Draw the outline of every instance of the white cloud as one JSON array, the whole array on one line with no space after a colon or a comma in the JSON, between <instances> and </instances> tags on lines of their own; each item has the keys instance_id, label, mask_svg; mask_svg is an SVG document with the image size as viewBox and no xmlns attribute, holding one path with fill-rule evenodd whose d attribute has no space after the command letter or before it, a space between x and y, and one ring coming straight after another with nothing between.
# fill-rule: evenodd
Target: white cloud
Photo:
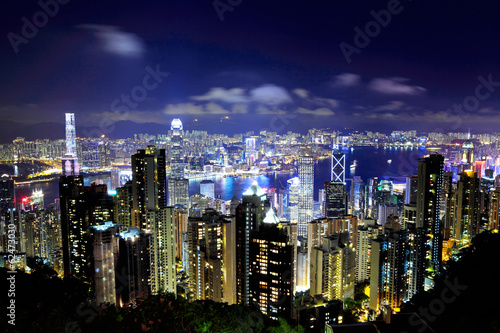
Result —
<instances>
[{"instance_id":1,"label":"white cloud","mask_svg":"<svg viewBox=\"0 0 500 333\"><path fill-rule=\"evenodd\" d=\"M361 81L361 77L359 75L350 73L344 73L334 77L333 83L332 83L334 87L349 87L358 85Z\"/></svg>"},{"instance_id":2,"label":"white cloud","mask_svg":"<svg viewBox=\"0 0 500 333\"><path fill-rule=\"evenodd\" d=\"M426 89L422 87L413 85L409 85L405 83L409 79L401 78L391 78L387 79L383 78L376 78L371 81L369 85L369 89L376 92L384 94L390 94L413 95L419 95L425 93Z\"/></svg>"},{"instance_id":3,"label":"white cloud","mask_svg":"<svg viewBox=\"0 0 500 333\"><path fill-rule=\"evenodd\" d=\"M310 93L306 90L301 88L297 88L291 91L299 97L304 99L308 98Z\"/></svg>"},{"instance_id":4,"label":"white cloud","mask_svg":"<svg viewBox=\"0 0 500 333\"><path fill-rule=\"evenodd\" d=\"M278 86L272 85L263 85L263 86L250 90L249 95L250 93L251 100L255 102L270 105L274 105L290 103L293 101L286 89Z\"/></svg>"},{"instance_id":5,"label":"white cloud","mask_svg":"<svg viewBox=\"0 0 500 333\"><path fill-rule=\"evenodd\" d=\"M313 110L299 107L298 109L297 107L296 113L303 114L308 114L318 116L331 116L335 115L335 112L329 109L324 107Z\"/></svg>"},{"instance_id":6,"label":"white cloud","mask_svg":"<svg viewBox=\"0 0 500 333\"><path fill-rule=\"evenodd\" d=\"M205 102L212 101L224 102L233 104L236 103L248 103L253 102L268 105L274 105L291 103L292 99L286 89L275 85L268 84L249 90L248 92L242 88L235 88L227 89L219 87L212 88L205 94L191 97L192 100Z\"/></svg>"},{"instance_id":7,"label":"white cloud","mask_svg":"<svg viewBox=\"0 0 500 333\"><path fill-rule=\"evenodd\" d=\"M85 24L77 26L80 28L92 31L99 40L103 51L123 56L134 57L140 57L145 52L145 48L141 38L134 34L122 31L119 27L90 24Z\"/></svg>"},{"instance_id":8,"label":"white cloud","mask_svg":"<svg viewBox=\"0 0 500 333\"><path fill-rule=\"evenodd\" d=\"M210 89L206 94L198 96L192 96L191 99L197 101L219 101L229 103L245 103L249 100L247 96L245 96L245 89L239 88L225 89L220 87L216 87Z\"/></svg>"}]
</instances>

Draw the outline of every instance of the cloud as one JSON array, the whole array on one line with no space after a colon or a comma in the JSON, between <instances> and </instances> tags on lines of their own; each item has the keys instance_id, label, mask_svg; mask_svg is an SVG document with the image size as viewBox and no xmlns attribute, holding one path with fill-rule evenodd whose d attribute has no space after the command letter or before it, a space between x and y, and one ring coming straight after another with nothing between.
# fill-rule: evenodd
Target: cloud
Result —
<instances>
[{"instance_id":1,"label":"cloud","mask_svg":"<svg viewBox=\"0 0 500 333\"><path fill-rule=\"evenodd\" d=\"M249 95L250 93L251 100L255 102L270 105L274 105L291 103L292 99L286 89L273 85L263 85L263 86L250 90Z\"/></svg>"},{"instance_id":2,"label":"cloud","mask_svg":"<svg viewBox=\"0 0 500 333\"><path fill-rule=\"evenodd\" d=\"M300 98L302 102L306 102L306 104L317 106L330 107L336 108L340 105L338 101L334 99L314 96L307 90L301 88L297 88L291 91Z\"/></svg>"},{"instance_id":3,"label":"cloud","mask_svg":"<svg viewBox=\"0 0 500 333\"><path fill-rule=\"evenodd\" d=\"M245 103L249 101L248 97L245 94L245 89L239 88L226 89L218 87L210 89L206 94L198 96L192 96L191 99L197 101L219 101L229 103Z\"/></svg>"},{"instance_id":4,"label":"cloud","mask_svg":"<svg viewBox=\"0 0 500 333\"><path fill-rule=\"evenodd\" d=\"M235 103L249 103L253 102L268 105L276 105L290 103L293 101L291 97L286 89L275 85L268 84L257 88L252 89L247 92L246 89L240 88L235 88L227 89L219 87L212 88L205 94L191 97L192 100L205 102L212 101L222 102L234 104Z\"/></svg>"},{"instance_id":5,"label":"cloud","mask_svg":"<svg viewBox=\"0 0 500 333\"><path fill-rule=\"evenodd\" d=\"M83 24L76 27L92 31L99 40L103 51L110 53L128 57L141 57L145 51L145 47L141 38L134 34L122 31L119 27L91 24Z\"/></svg>"},{"instance_id":6,"label":"cloud","mask_svg":"<svg viewBox=\"0 0 500 333\"><path fill-rule=\"evenodd\" d=\"M309 97L310 92L304 89L300 88L297 88L291 91L299 97L305 99Z\"/></svg>"},{"instance_id":7,"label":"cloud","mask_svg":"<svg viewBox=\"0 0 500 333\"><path fill-rule=\"evenodd\" d=\"M335 112L325 107L316 109L313 110L299 107L298 109L297 107L296 113L303 114L308 114L318 116L331 116L335 115Z\"/></svg>"},{"instance_id":8,"label":"cloud","mask_svg":"<svg viewBox=\"0 0 500 333\"><path fill-rule=\"evenodd\" d=\"M344 73L334 77L332 84L335 87L350 87L358 85L361 81L361 77L359 75L350 73Z\"/></svg>"},{"instance_id":9,"label":"cloud","mask_svg":"<svg viewBox=\"0 0 500 333\"><path fill-rule=\"evenodd\" d=\"M164 108L163 113L164 114L171 115L176 114L174 115L180 114L199 115L203 115L204 113L204 109L202 105L197 105L193 103L181 103L177 104L169 104Z\"/></svg>"},{"instance_id":10,"label":"cloud","mask_svg":"<svg viewBox=\"0 0 500 333\"><path fill-rule=\"evenodd\" d=\"M391 78L387 79L383 78L374 78L369 84L368 88L373 91L384 94L389 94L412 95L418 95L422 94L426 92L425 88L418 86L412 86L405 83L409 79L401 78Z\"/></svg>"}]
</instances>

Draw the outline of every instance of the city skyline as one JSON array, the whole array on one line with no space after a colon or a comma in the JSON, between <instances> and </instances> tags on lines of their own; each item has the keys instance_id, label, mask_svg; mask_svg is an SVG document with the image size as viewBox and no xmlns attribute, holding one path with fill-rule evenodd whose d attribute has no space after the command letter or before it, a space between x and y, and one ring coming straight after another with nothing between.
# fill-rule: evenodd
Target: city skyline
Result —
<instances>
[{"instance_id":1,"label":"city skyline","mask_svg":"<svg viewBox=\"0 0 500 333\"><path fill-rule=\"evenodd\" d=\"M499 47L495 38L500 29L500 4L492 0L475 3L401 0L336 2L216 0L193 2L39 0L28 3L6 1L0 5L0 191L0 275L8 291L0 331L25 332L288 332L293 333L358 332L497 332L500 290L488 282L497 278L494 262L500 246L500 92Z\"/></svg>"},{"instance_id":2,"label":"city skyline","mask_svg":"<svg viewBox=\"0 0 500 333\"><path fill-rule=\"evenodd\" d=\"M127 127L148 128L158 133L174 118L182 116L185 130L194 130L205 127L212 131L244 131L275 127L283 131L327 126L333 129L379 129L383 131L414 128L418 130L493 130L493 120L498 120L500 73L496 72L495 62L500 50L490 38L500 28L494 14L499 11L495 2L488 2L472 7L454 2L434 4L392 0L384 3L286 4L253 3L238 1L217 7L217 1L200 4L181 4L168 1L161 4L139 6L129 1L122 2L120 6L48 1L28 6L5 4L3 21L0 60L5 79L0 84L0 113L3 120L2 135L12 140L15 132L51 136L51 127L61 123L61 114L71 112L79 115L79 126L93 136L122 137ZM446 8L452 8L454 14L442 19ZM98 9L101 17L94 17Z\"/></svg>"}]
</instances>

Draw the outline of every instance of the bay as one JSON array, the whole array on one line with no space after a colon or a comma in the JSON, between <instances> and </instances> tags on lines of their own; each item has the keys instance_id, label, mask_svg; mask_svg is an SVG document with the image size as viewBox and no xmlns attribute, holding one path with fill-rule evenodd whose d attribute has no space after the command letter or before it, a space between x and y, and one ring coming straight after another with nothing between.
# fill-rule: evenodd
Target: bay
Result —
<instances>
[{"instance_id":1,"label":"bay","mask_svg":"<svg viewBox=\"0 0 500 333\"><path fill-rule=\"evenodd\" d=\"M351 147L343 150L346 158L346 183L349 188L351 177L358 176L366 183L369 178L377 177L390 180L397 183L404 183L406 177L417 173L418 159L429 153L424 149L415 149L372 147ZM296 171L250 177L214 177L215 194L224 200L229 200L235 195L240 199L243 192L256 180L261 187L278 189L287 186L287 180L298 175ZM58 179L52 181L16 186L16 196L17 200L30 195L34 189L42 189L44 193L46 206L54 201L59 196L58 189ZM318 190L323 188L324 182L330 179L330 158L315 162L314 200L318 200ZM204 179L191 179L189 183L190 196L199 192L199 184ZM109 177L103 177L99 179L85 180L86 185L95 180L101 183L109 183ZM356 166L351 167L356 160Z\"/></svg>"}]
</instances>

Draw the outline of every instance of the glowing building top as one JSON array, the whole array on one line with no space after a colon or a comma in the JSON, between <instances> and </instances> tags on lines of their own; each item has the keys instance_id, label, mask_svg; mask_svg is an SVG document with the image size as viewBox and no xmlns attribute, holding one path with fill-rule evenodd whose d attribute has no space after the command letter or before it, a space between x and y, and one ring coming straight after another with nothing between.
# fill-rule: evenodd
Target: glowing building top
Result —
<instances>
[{"instance_id":1,"label":"glowing building top","mask_svg":"<svg viewBox=\"0 0 500 333\"><path fill-rule=\"evenodd\" d=\"M171 130L174 131L183 131L183 126L181 120L179 118L175 118L171 123Z\"/></svg>"},{"instance_id":2,"label":"glowing building top","mask_svg":"<svg viewBox=\"0 0 500 333\"><path fill-rule=\"evenodd\" d=\"M65 125L66 133L66 154L62 158L62 176L79 176L79 166L77 156L76 139L75 118L74 113L66 113L65 115L66 127Z\"/></svg>"},{"instance_id":3,"label":"glowing building top","mask_svg":"<svg viewBox=\"0 0 500 333\"><path fill-rule=\"evenodd\" d=\"M77 156L76 143L75 117L73 113L67 113L65 114L66 126L66 154L76 157Z\"/></svg>"}]
</instances>

